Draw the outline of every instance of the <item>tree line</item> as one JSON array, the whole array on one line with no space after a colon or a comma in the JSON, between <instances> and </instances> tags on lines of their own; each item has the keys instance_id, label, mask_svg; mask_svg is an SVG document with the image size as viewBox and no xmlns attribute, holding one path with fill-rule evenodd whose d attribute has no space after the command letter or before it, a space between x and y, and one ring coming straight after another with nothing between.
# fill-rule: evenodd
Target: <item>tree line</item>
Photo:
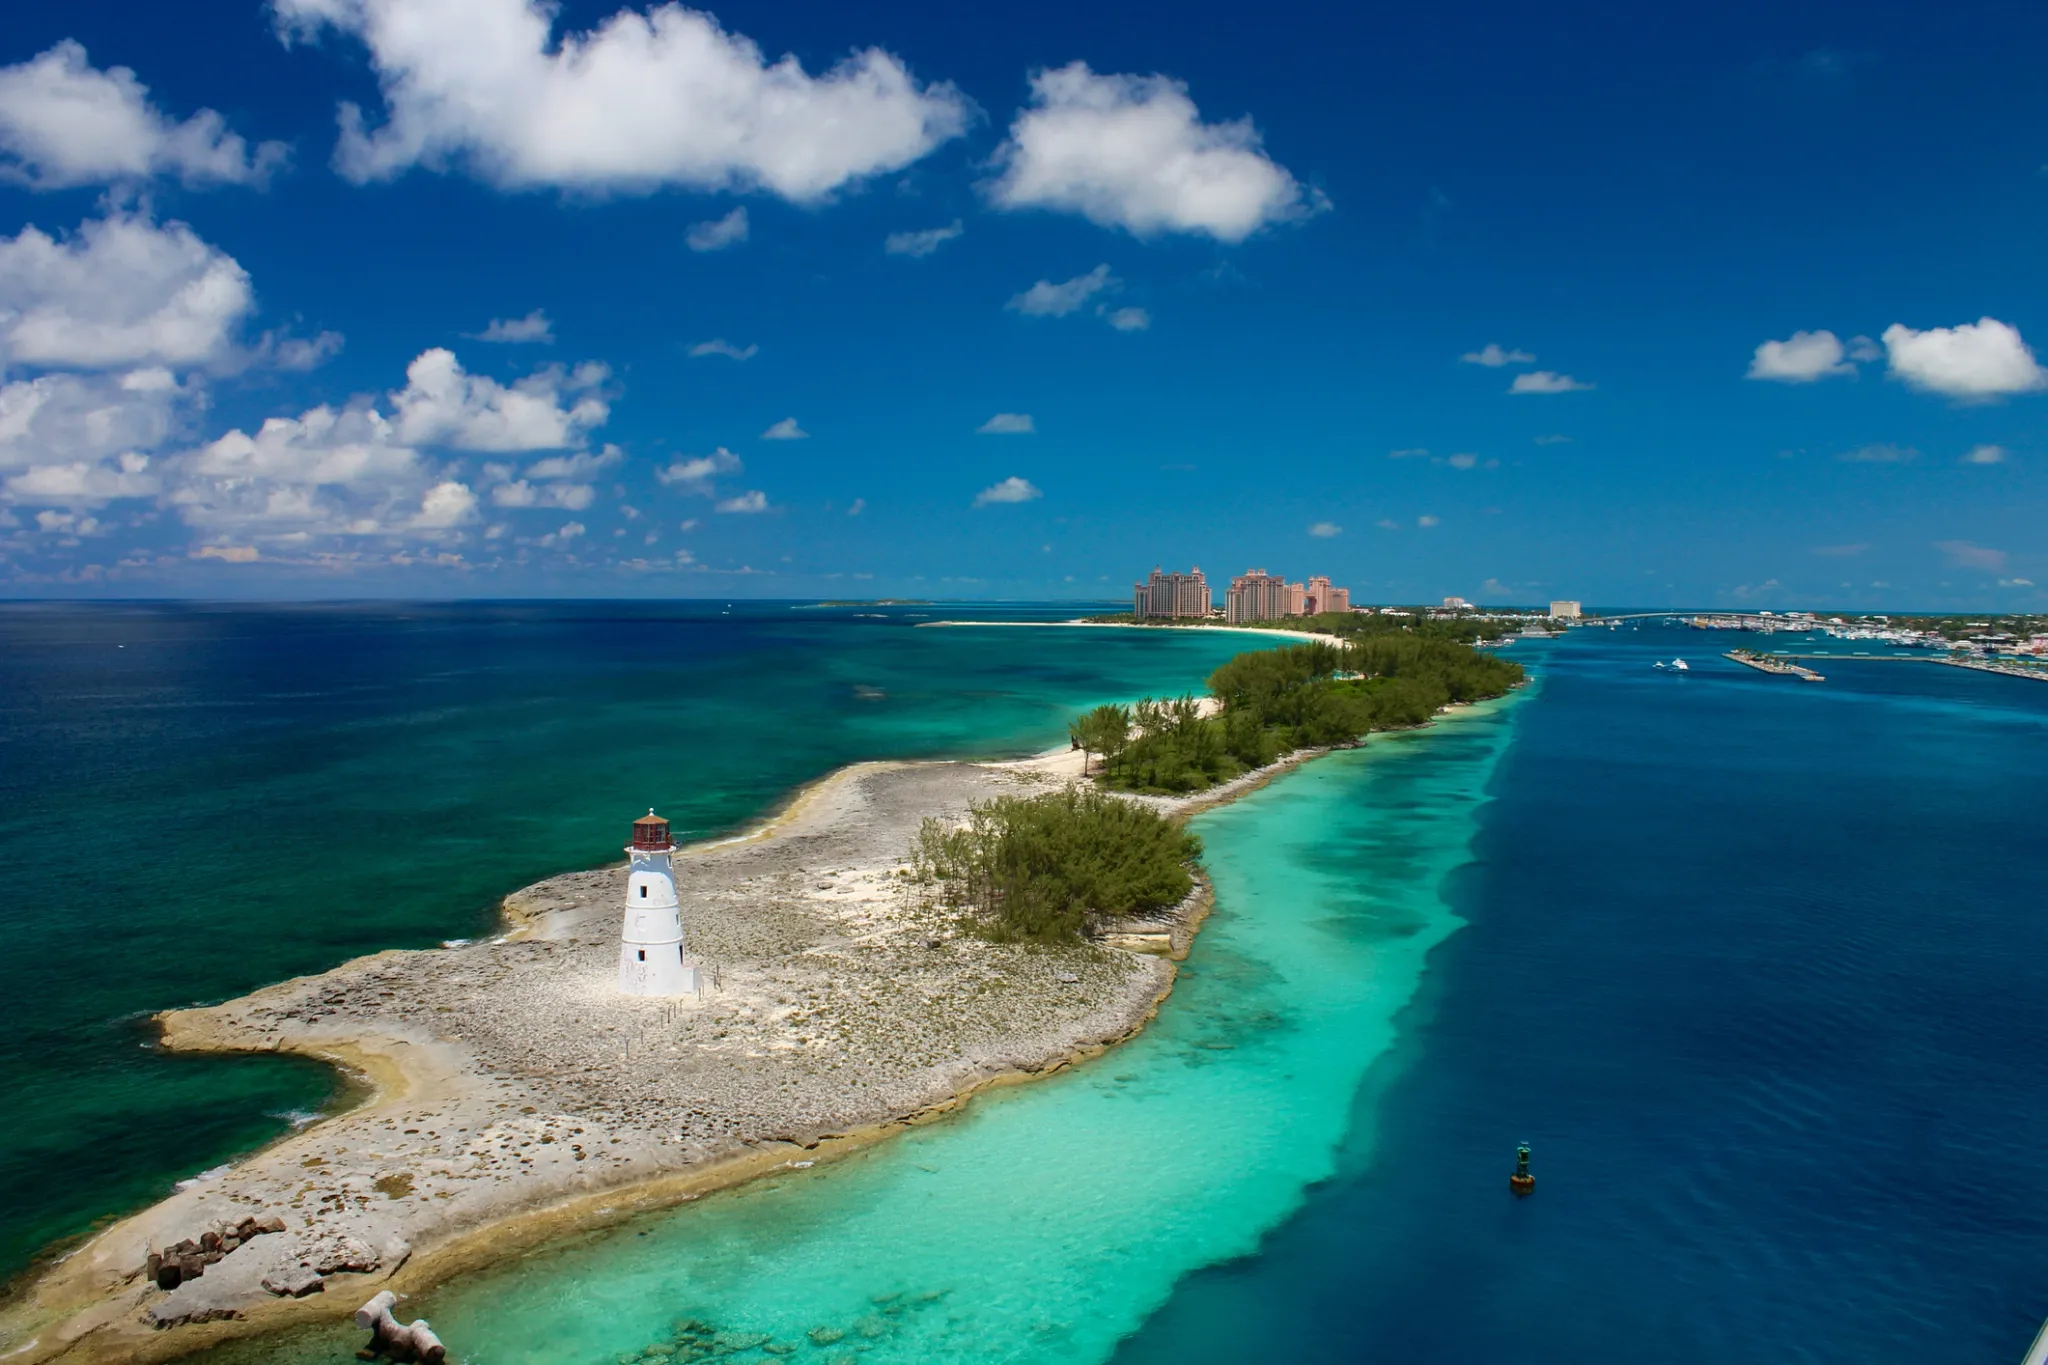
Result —
<instances>
[{"instance_id":1,"label":"tree line","mask_svg":"<svg viewBox=\"0 0 2048 1365\"><path fill-rule=\"evenodd\" d=\"M1357 632L1341 646L1320 641L1238 654L1208 678L1209 706L1191 696L1098 707L1069 723L1070 738L1106 787L1133 792L1178 793L1198 790L1272 762L1293 749L1354 743L1373 730L1409 728L1426 723L1443 705L1500 696L1524 679L1521 667L1436 631L1377 630Z\"/></svg>"}]
</instances>

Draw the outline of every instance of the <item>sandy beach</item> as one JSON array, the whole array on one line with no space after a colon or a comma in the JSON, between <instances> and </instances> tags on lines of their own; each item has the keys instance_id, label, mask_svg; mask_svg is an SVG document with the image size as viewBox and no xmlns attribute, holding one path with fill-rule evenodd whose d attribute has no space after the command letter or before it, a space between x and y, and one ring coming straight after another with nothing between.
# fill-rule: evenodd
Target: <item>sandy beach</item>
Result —
<instances>
[{"instance_id":1,"label":"sandy beach","mask_svg":"<svg viewBox=\"0 0 2048 1365\"><path fill-rule=\"evenodd\" d=\"M824 1160L955 1108L980 1087L1049 1073L1130 1037L1163 999L1207 902L1206 886L1156 922L1122 924L1099 943L1061 947L992 944L965 934L906 877L903 860L918 823L1001 793L1051 789L1080 777L1080 755L1063 748L1013 763L859 763L808 787L757 830L679 851L674 865L690 946L712 969L706 995L672 1002L622 996L614 987L624 865L552 877L506 898L500 937L425 951L386 951L221 1004L160 1015L164 1046L182 1051L286 1051L327 1060L359 1081L364 1100L111 1226L26 1286L0 1315L0 1360L155 1361L311 1317L341 1318L382 1288L406 1294L570 1231L609 1223L786 1166ZM203 1274L164 1291L147 1274L150 1253L242 1230ZM1181 814L1234 798L1321 751L1307 751L1190 799L1132 798Z\"/></svg>"}]
</instances>

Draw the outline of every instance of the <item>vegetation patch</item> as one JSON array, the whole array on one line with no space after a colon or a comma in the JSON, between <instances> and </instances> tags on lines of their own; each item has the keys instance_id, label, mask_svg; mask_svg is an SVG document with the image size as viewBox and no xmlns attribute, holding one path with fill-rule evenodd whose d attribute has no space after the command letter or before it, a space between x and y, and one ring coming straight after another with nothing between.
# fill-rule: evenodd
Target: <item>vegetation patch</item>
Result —
<instances>
[{"instance_id":1,"label":"vegetation patch","mask_svg":"<svg viewBox=\"0 0 2048 1365\"><path fill-rule=\"evenodd\" d=\"M1200 839L1152 810L1090 789L1070 789L1031 797L1001 796L972 806L964 826L927 817L914 841L911 860L914 877L935 890L944 903L965 913L979 932L996 941L1054 943L1079 941L1104 921L1122 919L1176 905L1193 889L1191 865L1201 852Z\"/></svg>"},{"instance_id":2,"label":"vegetation patch","mask_svg":"<svg viewBox=\"0 0 2048 1365\"><path fill-rule=\"evenodd\" d=\"M1070 737L1087 762L1100 757L1099 780L1106 787L1134 792L1181 793L1199 790L1264 765L1297 748L1353 744L1372 731L1424 725L1443 705L1500 696L1523 680L1523 669L1443 632L1386 630L1360 634L1340 646L1320 641L1238 655L1217 669L1207 682L1215 707L1206 708L1192 696L1097 708L1070 723Z\"/></svg>"}]
</instances>

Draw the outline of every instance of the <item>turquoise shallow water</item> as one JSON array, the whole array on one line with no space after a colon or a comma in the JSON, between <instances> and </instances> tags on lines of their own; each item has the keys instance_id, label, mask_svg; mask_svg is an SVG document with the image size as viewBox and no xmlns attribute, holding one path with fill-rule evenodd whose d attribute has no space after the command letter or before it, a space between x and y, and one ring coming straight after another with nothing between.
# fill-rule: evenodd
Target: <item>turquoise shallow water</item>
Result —
<instances>
[{"instance_id":1,"label":"turquoise shallow water","mask_svg":"<svg viewBox=\"0 0 2048 1365\"><path fill-rule=\"evenodd\" d=\"M1362 1076L1394 1039L1393 1019L1414 993L1427 951L1460 923L1439 896L1447 874L1467 859L1474 812L1511 731L1515 702L1463 715L1429 732L1377 738L1368 749L1326 757L1200 820L1218 903L1159 1018L1131 1044L1053 1079L981 1095L967 1111L836 1163L760 1182L455 1283L412 1303L468 1361L502 1365L611 1361L667 1339L681 1318L795 1345L806 1359L1080 1361L1104 1359L1194 1268L1254 1251L1262 1235L1298 1207L1305 1188L1330 1174ZM351 1338L332 1330L222 1353L219 1360L330 1360ZM821 1347L808 1338L814 1328L846 1335Z\"/></svg>"}]
</instances>

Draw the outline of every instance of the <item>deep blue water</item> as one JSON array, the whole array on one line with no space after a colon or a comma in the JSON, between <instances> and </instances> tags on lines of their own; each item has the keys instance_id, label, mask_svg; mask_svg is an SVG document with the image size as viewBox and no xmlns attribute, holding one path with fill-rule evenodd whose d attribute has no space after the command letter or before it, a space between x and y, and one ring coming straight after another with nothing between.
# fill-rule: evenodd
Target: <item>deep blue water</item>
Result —
<instances>
[{"instance_id":1,"label":"deep blue water","mask_svg":"<svg viewBox=\"0 0 2048 1365\"><path fill-rule=\"evenodd\" d=\"M1437 947L1398 1044L1361 1093L1340 1171L1253 1256L1195 1274L1118 1354L1119 1365L1247 1360L1271 1354L1295 1361L1512 1362L1516 1365L2019 1361L2048 1304L2048 924L2041 893L2048 880L2048 685L1926 665L1829 663L1824 685L1767 677L1714 657L1724 638L1650 629L1575 633L1541 653L1541 693L1524 709L1481 816L1474 861L1453 875L1450 898L1470 924ZM1537 1193L1517 1202L1505 1183L1517 1139L1534 1145ZM1687 655L1690 676L1660 675L1651 660Z\"/></svg>"}]
</instances>

